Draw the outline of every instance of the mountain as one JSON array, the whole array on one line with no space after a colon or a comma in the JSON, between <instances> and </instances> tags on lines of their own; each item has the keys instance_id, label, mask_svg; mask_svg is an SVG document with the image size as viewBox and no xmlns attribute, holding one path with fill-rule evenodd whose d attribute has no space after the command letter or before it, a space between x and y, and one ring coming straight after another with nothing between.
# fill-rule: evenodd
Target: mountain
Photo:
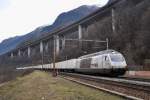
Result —
<instances>
[{"instance_id":1,"label":"mountain","mask_svg":"<svg viewBox=\"0 0 150 100\"><path fill-rule=\"evenodd\" d=\"M56 29L67 26L68 25L76 21L77 21L86 16L94 11L99 8L100 7L98 7L94 5L92 6L84 5L82 6L81 6L73 10L66 12L63 13L58 16L52 25L44 26L39 27L37 28L33 31L27 34L22 36L18 36L4 40L0 44L0 55L1 55L14 49L18 46L26 41L31 41L39 38L40 37L49 33Z\"/></svg>"},{"instance_id":2,"label":"mountain","mask_svg":"<svg viewBox=\"0 0 150 100\"><path fill-rule=\"evenodd\" d=\"M118 0L109 0L108 4L110 4Z\"/></svg>"}]
</instances>

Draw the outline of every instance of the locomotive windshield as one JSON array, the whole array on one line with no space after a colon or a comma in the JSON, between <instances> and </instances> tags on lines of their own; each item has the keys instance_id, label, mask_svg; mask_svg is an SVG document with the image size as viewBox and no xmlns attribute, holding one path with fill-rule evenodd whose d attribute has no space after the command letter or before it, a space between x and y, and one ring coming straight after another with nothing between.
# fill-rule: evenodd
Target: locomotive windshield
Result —
<instances>
[{"instance_id":1,"label":"locomotive windshield","mask_svg":"<svg viewBox=\"0 0 150 100\"><path fill-rule=\"evenodd\" d=\"M120 62L124 61L124 59L122 55L110 55L111 61L116 62Z\"/></svg>"}]
</instances>

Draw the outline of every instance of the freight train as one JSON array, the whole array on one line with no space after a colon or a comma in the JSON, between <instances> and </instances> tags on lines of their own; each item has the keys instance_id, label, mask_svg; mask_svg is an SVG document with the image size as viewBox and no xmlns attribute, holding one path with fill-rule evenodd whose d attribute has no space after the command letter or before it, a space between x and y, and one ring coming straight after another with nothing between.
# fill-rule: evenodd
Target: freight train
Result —
<instances>
[{"instance_id":1,"label":"freight train","mask_svg":"<svg viewBox=\"0 0 150 100\"><path fill-rule=\"evenodd\" d=\"M59 70L60 71L77 72L89 74L93 74L110 75L116 75L114 76L123 75L126 71L126 65L127 67L126 61L124 57L121 53L114 50L104 50L99 52L86 55L80 57L75 59L72 59L60 62L55 63L55 68ZM24 67L24 69L29 68L38 69L42 69L53 70L53 63L49 64L39 65L36 66Z\"/></svg>"}]
</instances>

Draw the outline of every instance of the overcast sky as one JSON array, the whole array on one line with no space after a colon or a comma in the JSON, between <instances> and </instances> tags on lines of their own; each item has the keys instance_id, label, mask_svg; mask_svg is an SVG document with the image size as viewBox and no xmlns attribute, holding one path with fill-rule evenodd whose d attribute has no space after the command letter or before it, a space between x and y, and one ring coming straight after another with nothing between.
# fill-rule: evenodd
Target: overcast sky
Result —
<instances>
[{"instance_id":1,"label":"overcast sky","mask_svg":"<svg viewBox=\"0 0 150 100\"><path fill-rule=\"evenodd\" d=\"M106 4L108 0L0 0L0 42L4 39L18 35L23 35L31 31L40 26L45 25L52 24L56 18L60 13L65 12L78 7L82 5L91 5L95 4L98 5L102 5Z\"/></svg>"}]
</instances>

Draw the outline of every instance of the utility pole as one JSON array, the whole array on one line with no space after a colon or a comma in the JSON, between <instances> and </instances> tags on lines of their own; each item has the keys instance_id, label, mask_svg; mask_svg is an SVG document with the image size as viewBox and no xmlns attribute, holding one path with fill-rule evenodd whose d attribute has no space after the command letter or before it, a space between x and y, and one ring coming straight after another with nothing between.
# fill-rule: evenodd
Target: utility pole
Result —
<instances>
[{"instance_id":1,"label":"utility pole","mask_svg":"<svg viewBox=\"0 0 150 100\"><path fill-rule=\"evenodd\" d=\"M44 53L43 52L41 53L42 59L42 68L43 70L44 58Z\"/></svg>"},{"instance_id":2,"label":"utility pole","mask_svg":"<svg viewBox=\"0 0 150 100\"><path fill-rule=\"evenodd\" d=\"M107 47L107 51L109 48L109 41L107 37L106 39Z\"/></svg>"},{"instance_id":3,"label":"utility pole","mask_svg":"<svg viewBox=\"0 0 150 100\"><path fill-rule=\"evenodd\" d=\"M57 67L55 65L57 53L56 55L56 36L54 36L54 45L53 58L53 75L52 73L53 77L56 77L57 75L57 71L55 67Z\"/></svg>"}]
</instances>

